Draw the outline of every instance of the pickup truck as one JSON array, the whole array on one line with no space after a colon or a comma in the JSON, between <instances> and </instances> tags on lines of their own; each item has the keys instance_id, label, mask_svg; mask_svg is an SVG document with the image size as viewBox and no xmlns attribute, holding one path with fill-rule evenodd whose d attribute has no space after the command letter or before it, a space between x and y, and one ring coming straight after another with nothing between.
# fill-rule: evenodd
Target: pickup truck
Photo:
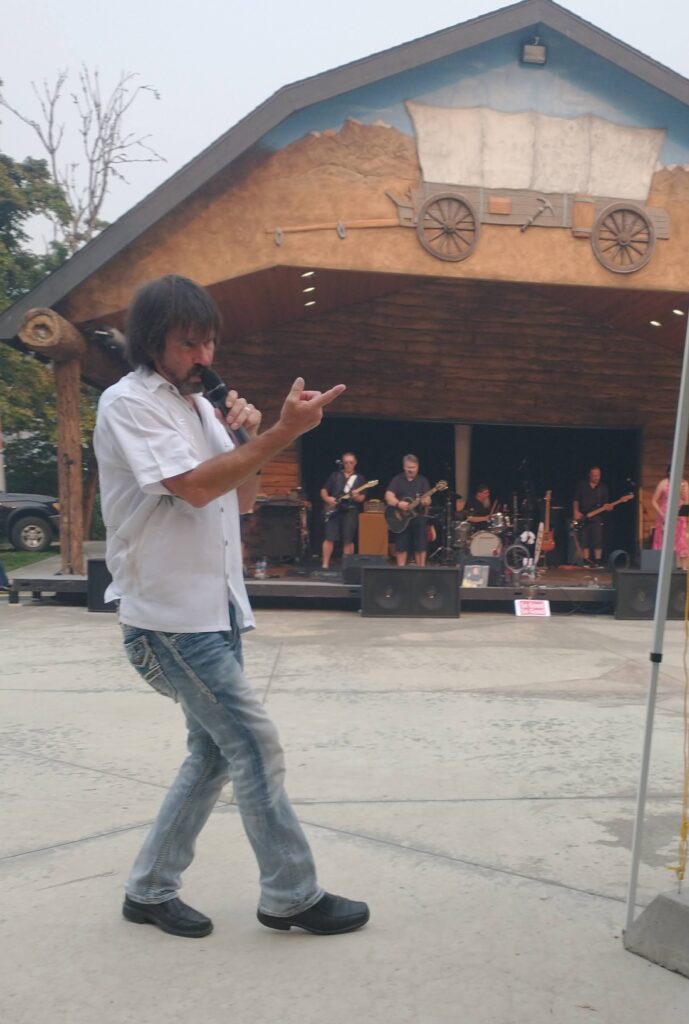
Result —
<instances>
[{"instance_id":1,"label":"pickup truck","mask_svg":"<svg viewBox=\"0 0 689 1024\"><path fill-rule=\"evenodd\" d=\"M56 497L43 495L0 492L0 536L5 536L16 550L38 552L46 550L58 535L59 529L59 503Z\"/></svg>"}]
</instances>

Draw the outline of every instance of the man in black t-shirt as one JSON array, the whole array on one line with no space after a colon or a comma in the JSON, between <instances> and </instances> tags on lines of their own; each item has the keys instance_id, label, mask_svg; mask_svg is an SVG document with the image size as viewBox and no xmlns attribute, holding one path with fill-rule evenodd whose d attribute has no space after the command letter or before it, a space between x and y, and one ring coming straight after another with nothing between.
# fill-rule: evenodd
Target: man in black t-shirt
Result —
<instances>
[{"instance_id":1,"label":"man in black t-shirt","mask_svg":"<svg viewBox=\"0 0 689 1024\"><path fill-rule=\"evenodd\" d=\"M490 488L484 483L479 483L472 497L467 501L464 509L465 517L469 522L478 526L478 524L487 524L490 518L493 507L491 500Z\"/></svg>"},{"instance_id":2,"label":"man in black t-shirt","mask_svg":"<svg viewBox=\"0 0 689 1024\"><path fill-rule=\"evenodd\" d=\"M419 460L414 454L408 454L403 457L403 472L398 474L391 480L385 493L385 500L391 507L399 507L400 511L407 511L412 500L430 490L429 481L423 476L419 475ZM415 563L419 566L424 566L426 562L428 544L426 510L431 503L431 496L422 499L418 507L419 513L402 532L395 536L397 566L406 566L409 551L413 551Z\"/></svg>"},{"instance_id":3,"label":"man in black t-shirt","mask_svg":"<svg viewBox=\"0 0 689 1024\"><path fill-rule=\"evenodd\" d=\"M587 520L580 533L580 543L585 566L591 568L600 568L602 563L603 545L603 519L601 514L586 520L586 514L594 510L608 505L609 497L607 485L601 481L601 468L593 465L589 470L587 479L580 481L576 489L573 504L573 516L575 521ZM593 549L595 562L590 559L591 549Z\"/></svg>"},{"instance_id":4,"label":"man in black t-shirt","mask_svg":"<svg viewBox=\"0 0 689 1024\"><path fill-rule=\"evenodd\" d=\"M336 541L342 541L342 556L354 554L354 543L358 526L358 517L361 505L365 499L365 493L356 494L351 497L346 496L366 482L364 477L356 472L357 460L353 452L344 452L341 461L342 468L330 474L320 493L324 506L325 517L322 551L322 568L328 570Z\"/></svg>"}]
</instances>

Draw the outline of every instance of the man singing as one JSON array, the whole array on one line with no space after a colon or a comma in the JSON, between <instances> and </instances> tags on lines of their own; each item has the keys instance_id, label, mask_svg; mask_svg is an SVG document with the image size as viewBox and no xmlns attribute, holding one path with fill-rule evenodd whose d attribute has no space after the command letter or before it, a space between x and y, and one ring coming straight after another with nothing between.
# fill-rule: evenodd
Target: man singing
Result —
<instances>
[{"instance_id":1,"label":"man singing","mask_svg":"<svg viewBox=\"0 0 689 1024\"><path fill-rule=\"evenodd\" d=\"M127 355L134 370L104 393L99 403L94 441L100 472L103 514L107 529L107 563L113 578L105 600L118 600L125 649L130 661L150 687L180 703L186 720L188 753L134 864L127 884L123 912L127 921L152 924L173 935L201 938L212 931L212 920L179 900L180 877L193 859L196 839L229 778L232 782L242 821L258 863L260 876L259 922L281 931L296 926L318 935L359 929L369 919L368 905L326 893L318 884L312 853L284 789L284 762L277 732L243 673L240 633L255 626L242 577L239 515L252 509L261 467L295 439L320 424L324 408L346 389L340 384L323 393L304 390L303 378L296 379L285 399L277 424L260 434L261 412L232 390L227 397L226 426L247 430L249 442L236 448L220 418L201 392L200 370L211 365L220 333L220 313L207 292L188 279L169 274L140 288L127 314Z\"/></svg>"}]
</instances>

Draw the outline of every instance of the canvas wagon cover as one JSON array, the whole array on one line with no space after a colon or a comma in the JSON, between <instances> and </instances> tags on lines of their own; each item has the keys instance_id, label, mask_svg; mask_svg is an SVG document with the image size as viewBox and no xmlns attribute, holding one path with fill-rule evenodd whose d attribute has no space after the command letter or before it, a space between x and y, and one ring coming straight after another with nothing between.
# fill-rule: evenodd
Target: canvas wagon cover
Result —
<instances>
[{"instance_id":1,"label":"canvas wagon cover","mask_svg":"<svg viewBox=\"0 0 689 1024\"><path fill-rule=\"evenodd\" d=\"M551 193L568 193L646 201L666 130L619 125L592 115L570 118L555 117L532 111L505 113L485 107L461 108L439 107L408 101L406 105L415 129L419 159L425 181L446 185L517 189Z\"/></svg>"}]
</instances>

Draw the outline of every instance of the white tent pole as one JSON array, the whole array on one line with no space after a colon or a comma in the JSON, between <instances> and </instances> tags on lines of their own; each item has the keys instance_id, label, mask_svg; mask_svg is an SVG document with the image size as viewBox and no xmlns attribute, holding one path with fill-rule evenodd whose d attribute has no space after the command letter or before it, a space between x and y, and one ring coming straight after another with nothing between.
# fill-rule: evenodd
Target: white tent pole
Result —
<instances>
[{"instance_id":1,"label":"white tent pole","mask_svg":"<svg viewBox=\"0 0 689 1024\"><path fill-rule=\"evenodd\" d=\"M685 336L683 361L670 474L670 485L655 604L652 646L650 655L651 673L647 697L646 720L636 812L632 844L632 856L627 901L625 930L629 929L635 918L637 884L642 842L646 796L658 678L664 637L674 556L675 517L678 506L689 430L689 317Z\"/></svg>"}]
</instances>

